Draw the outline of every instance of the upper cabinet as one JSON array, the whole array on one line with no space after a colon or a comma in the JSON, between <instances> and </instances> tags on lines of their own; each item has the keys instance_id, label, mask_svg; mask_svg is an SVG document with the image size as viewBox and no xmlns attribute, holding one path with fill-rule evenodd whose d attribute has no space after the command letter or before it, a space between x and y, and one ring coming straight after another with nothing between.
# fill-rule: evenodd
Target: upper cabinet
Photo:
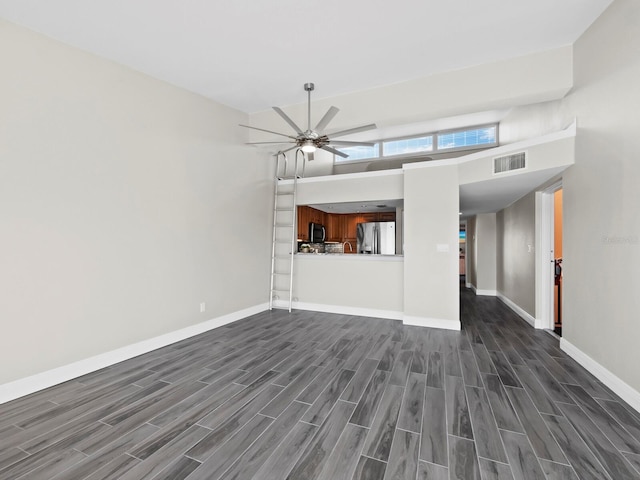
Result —
<instances>
[{"instance_id":1,"label":"upper cabinet","mask_svg":"<svg viewBox=\"0 0 640 480\"><path fill-rule=\"evenodd\" d=\"M309 241L309 223L316 223L326 225L327 223L327 214L317 209L304 205L297 207L297 225L298 239L302 241Z\"/></svg>"},{"instance_id":2,"label":"upper cabinet","mask_svg":"<svg viewBox=\"0 0 640 480\"><path fill-rule=\"evenodd\" d=\"M350 242L355 250L356 235L357 223L396 221L396 212L375 212L344 214L334 214L326 213L311 207L304 205L297 207L298 221L298 239L302 241L309 241L309 223L318 223L326 226L327 236L327 241L332 242Z\"/></svg>"},{"instance_id":3,"label":"upper cabinet","mask_svg":"<svg viewBox=\"0 0 640 480\"><path fill-rule=\"evenodd\" d=\"M343 242L344 235L344 231L345 219L346 215L338 214L326 214L327 222L326 221L327 235L327 241L338 242Z\"/></svg>"},{"instance_id":4,"label":"upper cabinet","mask_svg":"<svg viewBox=\"0 0 640 480\"><path fill-rule=\"evenodd\" d=\"M396 212L379 212L378 215L378 219L377 221L383 222L392 221L396 221Z\"/></svg>"}]
</instances>

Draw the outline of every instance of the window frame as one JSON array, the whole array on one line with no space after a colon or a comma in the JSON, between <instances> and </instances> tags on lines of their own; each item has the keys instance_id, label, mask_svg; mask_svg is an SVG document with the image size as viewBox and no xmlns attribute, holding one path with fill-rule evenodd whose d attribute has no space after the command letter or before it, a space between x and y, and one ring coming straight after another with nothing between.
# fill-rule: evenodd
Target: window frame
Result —
<instances>
[{"instance_id":1,"label":"window frame","mask_svg":"<svg viewBox=\"0 0 640 480\"><path fill-rule=\"evenodd\" d=\"M435 140L436 148L433 152L443 153L489 148L495 147L499 145L499 123L493 123L491 124L487 124L468 127L446 130L435 133ZM482 130L493 126L496 130L495 135L495 142L486 144L480 144L469 146L456 147L443 149L440 149L438 139L438 135L453 134L465 131Z\"/></svg>"},{"instance_id":2,"label":"window frame","mask_svg":"<svg viewBox=\"0 0 640 480\"><path fill-rule=\"evenodd\" d=\"M366 162L374 162L384 160L390 160L426 157L438 154L463 151L493 148L499 145L499 122L462 127L460 128L442 130L411 135L379 139L370 142L378 145L379 156L362 159L345 159L334 154L334 165L342 165ZM458 147L441 150L438 143L438 135L449 134L465 131L478 130L490 127L495 127L495 142L488 144L475 145ZM418 138L424 138L431 137L433 149L429 151L403 154L385 155L384 148L384 143L388 142Z\"/></svg>"}]
</instances>

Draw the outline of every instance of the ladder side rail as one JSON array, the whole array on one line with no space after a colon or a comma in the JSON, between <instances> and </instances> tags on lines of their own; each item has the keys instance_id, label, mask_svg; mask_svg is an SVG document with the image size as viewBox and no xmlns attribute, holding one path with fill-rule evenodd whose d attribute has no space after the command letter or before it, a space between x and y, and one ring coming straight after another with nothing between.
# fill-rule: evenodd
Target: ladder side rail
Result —
<instances>
[{"instance_id":1,"label":"ladder side rail","mask_svg":"<svg viewBox=\"0 0 640 480\"><path fill-rule=\"evenodd\" d=\"M270 289L269 296L269 310L273 310L274 280L275 282L276 255L276 242L277 218L278 214L277 210L278 202L278 191L279 185L278 174L280 163L280 151L276 156L276 165L274 178L275 182L274 200L273 219L272 244L271 267ZM286 168L286 156L283 152L282 154L285 160L285 170Z\"/></svg>"},{"instance_id":2,"label":"ladder side rail","mask_svg":"<svg viewBox=\"0 0 640 480\"><path fill-rule=\"evenodd\" d=\"M297 182L298 178L299 156L302 155L304 166L304 154L299 148L296 151L294 166L293 185L293 195L292 206L293 212L292 217L293 221L291 236L290 276L289 281L289 312L292 312L293 292L294 262L294 255L297 250L297 220L298 222L297 213Z\"/></svg>"}]
</instances>

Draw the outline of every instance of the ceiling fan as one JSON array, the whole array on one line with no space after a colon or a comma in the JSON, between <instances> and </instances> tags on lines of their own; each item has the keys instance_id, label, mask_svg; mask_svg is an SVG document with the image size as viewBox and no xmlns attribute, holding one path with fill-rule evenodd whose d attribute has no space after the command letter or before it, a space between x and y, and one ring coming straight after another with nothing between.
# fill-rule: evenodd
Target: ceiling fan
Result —
<instances>
[{"instance_id":1,"label":"ceiling fan","mask_svg":"<svg viewBox=\"0 0 640 480\"><path fill-rule=\"evenodd\" d=\"M311 126L311 93L314 89L314 83L304 83L304 89L308 94L308 127L304 132L280 107L272 107L293 129L296 134L295 136L242 124L239 126L274 134L289 138L289 141L255 142L248 143L253 145L264 144L285 144L290 143L294 145L278 153L283 153L296 148L300 148L303 152L307 153L309 160L313 160L313 154L317 148L327 151L344 158L348 158L347 154L331 147L348 146L373 146L376 144L368 142L346 141L335 141L333 138L357 133L370 130L377 128L375 124L370 124L328 134L323 131L326 127L340 110L336 107L332 105L312 131Z\"/></svg>"}]
</instances>

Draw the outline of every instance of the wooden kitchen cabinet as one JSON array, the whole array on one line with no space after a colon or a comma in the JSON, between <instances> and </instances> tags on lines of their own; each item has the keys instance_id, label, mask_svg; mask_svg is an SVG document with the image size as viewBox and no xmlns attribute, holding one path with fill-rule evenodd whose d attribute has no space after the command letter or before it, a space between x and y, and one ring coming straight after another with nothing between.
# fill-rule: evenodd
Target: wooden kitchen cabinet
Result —
<instances>
[{"instance_id":1,"label":"wooden kitchen cabinet","mask_svg":"<svg viewBox=\"0 0 640 480\"><path fill-rule=\"evenodd\" d=\"M379 218L379 214L375 212L370 212L372 213L362 213L358 215L359 217L358 223L374 222L379 221L378 218Z\"/></svg>"},{"instance_id":2,"label":"wooden kitchen cabinet","mask_svg":"<svg viewBox=\"0 0 640 480\"><path fill-rule=\"evenodd\" d=\"M379 212L378 215L378 220L376 221L385 222L392 221L396 221L396 213L394 212Z\"/></svg>"},{"instance_id":3,"label":"wooden kitchen cabinet","mask_svg":"<svg viewBox=\"0 0 640 480\"><path fill-rule=\"evenodd\" d=\"M327 232L327 241L336 242L351 242L354 252L356 248L357 228L358 223L374 222L383 221L381 222L396 221L396 216L395 212L375 212L348 214L336 214L326 213L308 206L305 205L297 207L298 217L298 239L305 241L309 240L308 228L311 222L325 225ZM349 250L348 245L346 250Z\"/></svg>"},{"instance_id":4,"label":"wooden kitchen cabinet","mask_svg":"<svg viewBox=\"0 0 640 480\"><path fill-rule=\"evenodd\" d=\"M326 214L327 236L328 241L337 242L342 242L344 235L344 226L345 214Z\"/></svg>"},{"instance_id":5,"label":"wooden kitchen cabinet","mask_svg":"<svg viewBox=\"0 0 640 480\"><path fill-rule=\"evenodd\" d=\"M297 229L298 239L302 241L309 241L309 223L318 223L326 226L326 214L321 211L305 205L297 206Z\"/></svg>"},{"instance_id":6,"label":"wooden kitchen cabinet","mask_svg":"<svg viewBox=\"0 0 640 480\"><path fill-rule=\"evenodd\" d=\"M309 241L308 233L309 213L309 207L305 206L297 206L297 224L298 240L303 241Z\"/></svg>"},{"instance_id":7,"label":"wooden kitchen cabinet","mask_svg":"<svg viewBox=\"0 0 640 480\"><path fill-rule=\"evenodd\" d=\"M345 217L344 222L343 237L351 239L351 238L355 239L357 235L356 234L357 225L358 221L358 214L346 214ZM355 245L354 248L355 250Z\"/></svg>"},{"instance_id":8,"label":"wooden kitchen cabinet","mask_svg":"<svg viewBox=\"0 0 640 480\"><path fill-rule=\"evenodd\" d=\"M319 210L315 209L311 207L307 207L309 211L309 222L317 223L320 224L325 225L325 213Z\"/></svg>"}]
</instances>

